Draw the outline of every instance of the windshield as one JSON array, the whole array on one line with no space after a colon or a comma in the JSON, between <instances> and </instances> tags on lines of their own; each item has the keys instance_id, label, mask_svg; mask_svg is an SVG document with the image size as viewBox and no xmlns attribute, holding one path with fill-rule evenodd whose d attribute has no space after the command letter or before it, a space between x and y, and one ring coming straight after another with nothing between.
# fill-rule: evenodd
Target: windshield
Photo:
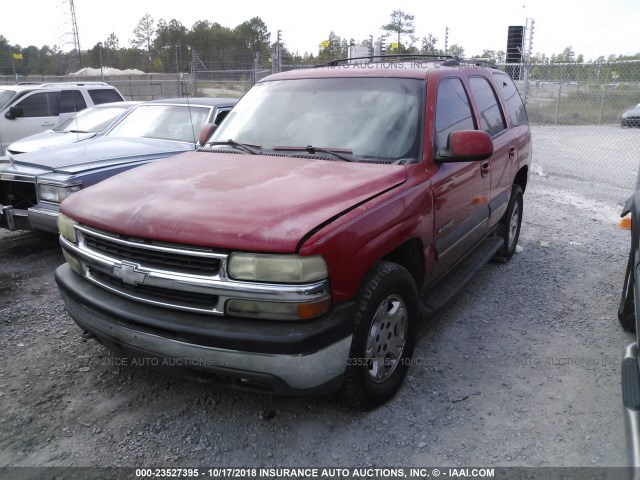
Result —
<instances>
[{"instance_id":1,"label":"windshield","mask_svg":"<svg viewBox=\"0 0 640 480\"><path fill-rule=\"evenodd\" d=\"M3 108L13 97L16 93L15 91L11 90L0 90L0 108Z\"/></svg>"},{"instance_id":2,"label":"windshield","mask_svg":"<svg viewBox=\"0 0 640 480\"><path fill-rule=\"evenodd\" d=\"M136 108L111 130L107 135L113 137L139 137L171 140L196 143L200 130L204 125L209 114L209 108L203 107L191 107L187 105L141 105Z\"/></svg>"},{"instance_id":3,"label":"windshield","mask_svg":"<svg viewBox=\"0 0 640 480\"><path fill-rule=\"evenodd\" d=\"M126 109L119 107L97 107L83 110L75 115L58 124L53 130L57 132L77 132L96 133L105 130L113 121L117 116L123 113Z\"/></svg>"},{"instance_id":4,"label":"windshield","mask_svg":"<svg viewBox=\"0 0 640 480\"><path fill-rule=\"evenodd\" d=\"M223 142L230 140L247 144L260 145L264 150L287 146L305 147L311 145L318 149L341 149L352 152L353 159L367 159L388 161L417 159L420 151L420 133L422 129L422 113L424 81L416 79L394 78L331 78L270 81L257 84L241 99L209 140Z\"/></svg>"}]
</instances>

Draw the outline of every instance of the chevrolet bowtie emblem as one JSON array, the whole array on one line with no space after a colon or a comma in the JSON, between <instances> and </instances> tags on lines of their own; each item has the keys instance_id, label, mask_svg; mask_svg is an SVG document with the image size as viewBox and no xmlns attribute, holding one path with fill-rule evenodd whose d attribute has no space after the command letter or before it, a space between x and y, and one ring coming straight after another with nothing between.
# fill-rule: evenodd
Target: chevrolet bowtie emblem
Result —
<instances>
[{"instance_id":1,"label":"chevrolet bowtie emblem","mask_svg":"<svg viewBox=\"0 0 640 480\"><path fill-rule=\"evenodd\" d=\"M143 284L148 274L144 272L139 270L140 265L124 261L119 265L114 266L113 271L113 276L119 278L126 284L134 286L136 285Z\"/></svg>"}]
</instances>

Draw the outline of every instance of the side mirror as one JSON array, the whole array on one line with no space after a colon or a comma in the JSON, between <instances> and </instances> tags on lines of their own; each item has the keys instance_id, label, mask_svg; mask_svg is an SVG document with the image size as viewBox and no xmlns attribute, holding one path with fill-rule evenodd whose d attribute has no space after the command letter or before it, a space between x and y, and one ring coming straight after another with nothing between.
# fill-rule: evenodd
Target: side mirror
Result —
<instances>
[{"instance_id":1,"label":"side mirror","mask_svg":"<svg viewBox=\"0 0 640 480\"><path fill-rule=\"evenodd\" d=\"M198 144L202 146L206 144L207 141L217 128L217 125L212 123L206 123L202 128L199 134L199 137Z\"/></svg>"},{"instance_id":2,"label":"side mirror","mask_svg":"<svg viewBox=\"0 0 640 480\"><path fill-rule=\"evenodd\" d=\"M458 131L452 132L449 136L448 143L446 148L442 148L437 152L436 161L440 163L455 162L462 162L484 160L492 156L493 152L493 143L491 138L485 131L472 130L467 131Z\"/></svg>"},{"instance_id":3,"label":"side mirror","mask_svg":"<svg viewBox=\"0 0 640 480\"><path fill-rule=\"evenodd\" d=\"M23 113L22 109L18 107L13 106L9 108L9 109L5 114L5 118L12 120L18 117L22 117Z\"/></svg>"}]
</instances>

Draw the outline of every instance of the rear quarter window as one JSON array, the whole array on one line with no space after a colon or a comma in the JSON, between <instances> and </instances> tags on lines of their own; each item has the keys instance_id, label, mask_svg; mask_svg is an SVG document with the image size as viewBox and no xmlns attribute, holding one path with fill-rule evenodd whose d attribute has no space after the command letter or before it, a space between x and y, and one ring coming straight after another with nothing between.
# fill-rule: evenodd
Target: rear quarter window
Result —
<instances>
[{"instance_id":1,"label":"rear quarter window","mask_svg":"<svg viewBox=\"0 0 640 480\"><path fill-rule=\"evenodd\" d=\"M514 127L520 125L528 123L528 118L524 104L516 87L512 80L507 74L497 72L493 73L497 86L507 109L507 113Z\"/></svg>"},{"instance_id":2,"label":"rear quarter window","mask_svg":"<svg viewBox=\"0 0 640 480\"><path fill-rule=\"evenodd\" d=\"M82 94L79 90L61 90L60 106L59 113L66 113L77 112L86 108L86 103Z\"/></svg>"},{"instance_id":3,"label":"rear quarter window","mask_svg":"<svg viewBox=\"0 0 640 480\"><path fill-rule=\"evenodd\" d=\"M493 137L499 134L507 129L507 125L494 91L488 80L483 77L475 76L469 78L469 83L478 108L481 120L481 125L483 130Z\"/></svg>"},{"instance_id":4,"label":"rear quarter window","mask_svg":"<svg viewBox=\"0 0 640 480\"><path fill-rule=\"evenodd\" d=\"M113 89L92 89L88 91L89 95L95 105L105 103L116 102L123 101L123 99L117 91Z\"/></svg>"}]
</instances>

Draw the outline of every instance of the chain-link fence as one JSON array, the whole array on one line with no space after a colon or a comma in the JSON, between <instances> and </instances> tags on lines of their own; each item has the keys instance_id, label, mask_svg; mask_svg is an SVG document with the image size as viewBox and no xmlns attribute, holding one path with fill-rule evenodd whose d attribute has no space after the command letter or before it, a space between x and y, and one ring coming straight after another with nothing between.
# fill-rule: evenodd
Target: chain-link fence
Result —
<instances>
[{"instance_id":1,"label":"chain-link fence","mask_svg":"<svg viewBox=\"0 0 640 480\"><path fill-rule=\"evenodd\" d=\"M118 89L127 100L138 100L142 101L189 96L193 96L195 91L192 75L180 73L181 74L153 74L131 75L87 75L77 76L73 75L59 76L46 76L38 75L20 76L0 76L0 85L10 85L18 83L61 83L72 82L79 83L93 81L102 81L114 86Z\"/></svg>"},{"instance_id":2,"label":"chain-link fence","mask_svg":"<svg viewBox=\"0 0 640 480\"><path fill-rule=\"evenodd\" d=\"M551 64L522 66L519 88L526 101L534 139L534 172L541 174L559 174L629 188L634 187L640 160L640 128L625 128L629 122L622 115L640 103L640 61L584 64Z\"/></svg>"}]
</instances>

